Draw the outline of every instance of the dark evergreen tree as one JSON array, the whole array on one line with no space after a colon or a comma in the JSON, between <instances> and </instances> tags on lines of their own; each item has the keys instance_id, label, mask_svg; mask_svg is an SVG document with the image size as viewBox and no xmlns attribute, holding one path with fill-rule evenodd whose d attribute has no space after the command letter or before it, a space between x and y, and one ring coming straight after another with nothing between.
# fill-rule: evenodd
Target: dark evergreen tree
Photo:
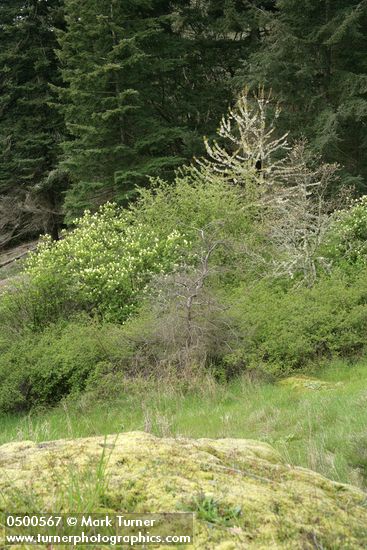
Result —
<instances>
[{"instance_id":1,"label":"dark evergreen tree","mask_svg":"<svg viewBox=\"0 0 367 550\"><path fill-rule=\"evenodd\" d=\"M260 83L273 90L275 97L280 100L283 108L283 130L290 130L293 137L305 136L313 149L322 154L329 161L336 161L344 166L344 183L353 183L362 192L366 192L367 184L367 1L349 0L306 0L302 5L296 0L277 0L278 13L270 18L267 26L268 35L260 52L256 53L245 66L243 81L254 86Z\"/></svg>"},{"instance_id":2,"label":"dark evergreen tree","mask_svg":"<svg viewBox=\"0 0 367 550\"><path fill-rule=\"evenodd\" d=\"M64 114L70 137L64 144L63 164L72 174L74 184L67 196L66 208L71 215L111 198L123 201L134 193L134 186L147 184L148 177L160 175L169 178L175 168L194 155L202 152L202 135L213 133L233 94L234 77L243 59L258 40L253 32L254 18L249 17L250 9L235 1L193 3L188 0L178 0L172 3L161 0L91 0L82 4L77 0L65 0L67 30L59 36L60 48L59 55L65 87L58 89L61 110Z\"/></svg>"},{"instance_id":3,"label":"dark evergreen tree","mask_svg":"<svg viewBox=\"0 0 367 550\"><path fill-rule=\"evenodd\" d=\"M61 191L60 180L54 178L53 185L45 183L57 160L58 143L63 132L63 123L61 117L49 103L51 98L49 82L57 83L58 79L57 59L54 52L56 45L55 26L62 23L62 13L59 0L3 0L0 5L0 204L2 213L0 242L25 233L29 230L39 230L45 221L46 229L57 233L55 218Z\"/></svg>"}]
</instances>

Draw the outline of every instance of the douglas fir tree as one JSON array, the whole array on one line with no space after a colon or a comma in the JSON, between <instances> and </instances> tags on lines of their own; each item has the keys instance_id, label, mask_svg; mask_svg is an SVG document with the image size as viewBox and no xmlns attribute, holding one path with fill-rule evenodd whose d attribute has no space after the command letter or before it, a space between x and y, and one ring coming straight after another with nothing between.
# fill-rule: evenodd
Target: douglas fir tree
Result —
<instances>
[{"instance_id":1,"label":"douglas fir tree","mask_svg":"<svg viewBox=\"0 0 367 550\"><path fill-rule=\"evenodd\" d=\"M255 86L260 83L273 90L276 97L281 100L283 111L283 130L290 130L294 137L305 136L314 150L321 153L330 162L338 161L344 168L342 182L354 184L361 192L366 192L367 164L367 136L366 132L367 114L367 2L357 0L308 0L301 5L298 0L279 0L277 4L278 12L275 16L269 17L267 27L268 36L259 52L254 54L247 66L245 81Z\"/></svg>"},{"instance_id":2,"label":"douglas fir tree","mask_svg":"<svg viewBox=\"0 0 367 550\"><path fill-rule=\"evenodd\" d=\"M0 202L0 245L30 232L44 229L51 232L56 236L58 211L61 189L65 182L57 178L49 179L50 172L56 164L59 141L63 132L63 121L57 111L50 105L51 97L49 83L58 83L57 61L54 51L56 47L55 27L62 21L62 13L60 7L60 0L3 0L0 4Z\"/></svg>"}]
</instances>

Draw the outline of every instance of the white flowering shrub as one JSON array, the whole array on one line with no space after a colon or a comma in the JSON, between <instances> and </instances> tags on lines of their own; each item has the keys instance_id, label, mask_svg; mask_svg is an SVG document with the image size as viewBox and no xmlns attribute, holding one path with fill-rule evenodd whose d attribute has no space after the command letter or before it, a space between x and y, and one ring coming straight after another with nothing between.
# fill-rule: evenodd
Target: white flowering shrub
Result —
<instances>
[{"instance_id":1,"label":"white flowering shrub","mask_svg":"<svg viewBox=\"0 0 367 550\"><path fill-rule=\"evenodd\" d=\"M80 308L98 312L108 320L123 321L130 315L136 306L140 295L153 275L167 272L172 270L179 258L183 248L188 243L178 230L173 230L168 233L134 220L130 212L119 209L116 205L108 203L96 213L92 214L87 211L81 219L76 220L76 230L65 234L59 242L53 242L49 237L45 237L35 253L31 254L27 264L26 271L30 277L31 286L50 287L50 293L55 284L62 290L64 300L77 304Z\"/></svg>"},{"instance_id":2,"label":"white flowering shrub","mask_svg":"<svg viewBox=\"0 0 367 550\"><path fill-rule=\"evenodd\" d=\"M251 216L240 189L234 186L224 186L220 180L208 182L204 177L194 179L189 170L177 178L173 186L157 180L150 189L141 190L140 199L126 209L122 209L113 204L107 203L96 213L87 212L75 222L76 228L71 232L65 232L61 240L54 243L48 236L42 240L36 252L30 255L26 269L30 284L25 293L19 293L24 302L18 307L11 298L9 318L19 318L19 325L26 324L38 330L48 323L78 311L95 312L108 321L122 322L129 318L148 294L151 280L157 276L175 272L181 267L196 265L198 240L201 230L209 231L215 229L220 232L219 239L224 241L243 240L251 231ZM216 252L214 261L219 265L226 264L227 268L244 271L248 262L244 253L241 261L237 250L220 247Z\"/></svg>"},{"instance_id":3,"label":"white flowering shrub","mask_svg":"<svg viewBox=\"0 0 367 550\"><path fill-rule=\"evenodd\" d=\"M345 263L362 266L367 265L367 195L366 195L354 201L350 208L339 211L335 213L335 219L330 232L328 246L328 251L335 263Z\"/></svg>"}]
</instances>

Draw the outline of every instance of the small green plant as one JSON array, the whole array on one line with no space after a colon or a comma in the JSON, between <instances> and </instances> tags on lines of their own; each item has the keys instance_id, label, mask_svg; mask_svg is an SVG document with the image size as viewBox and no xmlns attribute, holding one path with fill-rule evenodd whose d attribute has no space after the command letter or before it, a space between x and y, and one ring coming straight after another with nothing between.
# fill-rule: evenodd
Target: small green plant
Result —
<instances>
[{"instance_id":1,"label":"small green plant","mask_svg":"<svg viewBox=\"0 0 367 550\"><path fill-rule=\"evenodd\" d=\"M241 515L241 506L232 506L220 500L214 499L212 496L203 494L197 494L188 505L188 509L196 513L197 519L210 523L215 524L229 526L234 525Z\"/></svg>"},{"instance_id":2,"label":"small green plant","mask_svg":"<svg viewBox=\"0 0 367 550\"><path fill-rule=\"evenodd\" d=\"M97 462L93 462L89 465L81 469L72 464L68 465L66 478L59 481L59 501L58 508L64 510L77 513L96 513L103 509L105 501L107 497L107 491L109 480L109 476L107 470L109 459L113 450L114 446L107 443L106 437L103 445L102 443L102 452L100 457Z\"/></svg>"}]
</instances>

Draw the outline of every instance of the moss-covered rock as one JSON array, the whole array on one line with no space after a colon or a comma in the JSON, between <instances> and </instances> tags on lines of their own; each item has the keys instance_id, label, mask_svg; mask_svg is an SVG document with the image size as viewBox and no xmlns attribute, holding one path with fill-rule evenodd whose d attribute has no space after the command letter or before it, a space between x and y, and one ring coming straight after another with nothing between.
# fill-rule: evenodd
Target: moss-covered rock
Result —
<instances>
[{"instance_id":1,"label":"moss-covered rock","mask_svg":"<svg viewBox=\"0 0 367 550\"><path fill-rule=\"evenodd\" d=\"M284 379L279 382L280 385L286 386L292 389L309 390L327 390L334 389L343 385L341 382L334 383L306 376L300 375L298 376L292 376Z\"/></svg>"},{"instance_id":2,"label":"moss-covered rock","mask_svg":"<svg viewBox=\"0 0 367 550\"><path fill-rule=\"evenodd\" d=\"M163 512L189 510L197 513L195 524L195 548L212 550L263 549L350 549L367 547L367 522L366 495L358 489L333 482L309 470L291 467L267 444L249 440L227 439L217 440L161 439L145 433L135 432L113 436L57 441L38 444L31 442L16 442L0 446L0 511L10 510L21 512L60 511L69 512Z\"/></svg>"}]
</instances>

